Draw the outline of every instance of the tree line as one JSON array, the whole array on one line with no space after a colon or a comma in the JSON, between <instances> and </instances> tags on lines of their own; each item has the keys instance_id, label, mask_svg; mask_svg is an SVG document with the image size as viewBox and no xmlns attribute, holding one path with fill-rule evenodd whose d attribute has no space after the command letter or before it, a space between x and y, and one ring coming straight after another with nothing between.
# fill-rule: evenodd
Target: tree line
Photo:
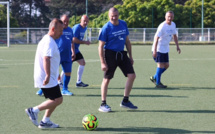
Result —
<instances>
[{"instance_id":1,"label":"tree line","mask_svg":"<svg viewBox=\"0 0 215 134\"><path fill-rule=\"evenodd\" d=\"M120 14L120 18L126 21L129 28L155 28L164 20L165 12L170 10L174 11L174 21L178 28L201 28L202 12L202 0L138 0L87 0L88 8L88 14L90 21L88 27L95 28L99 28L103 26L108 20L108 9L113 6L118 9ZM9 0L10 4L10 17L11 27L48 27L49 22L53 18L59 18L63 14L67 14L70 18L70 26L80 22L80 19L83 14L86 14L86 0ZM210 28L215 27L215 0L204 0L204 28ZM0 27L6 27L6 6L0 4Z\"/></svg>"}]
</instances>

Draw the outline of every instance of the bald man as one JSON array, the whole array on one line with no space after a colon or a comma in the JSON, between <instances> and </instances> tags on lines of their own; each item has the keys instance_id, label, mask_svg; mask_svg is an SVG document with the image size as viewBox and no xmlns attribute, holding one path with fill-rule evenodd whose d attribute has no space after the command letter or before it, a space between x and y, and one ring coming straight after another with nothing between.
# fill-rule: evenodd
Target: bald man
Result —
<instances>
[{"instance_id":1,"label":"bald man","mask_svg":"<svg viewBox=\"0 0 215 134\"><path fill-rule=\"evenodd\" d=\"M88 41L84 41L84 39L83 41L85 33L87 29L87 26L89 22L89 20L88 16L84 15L81 18L80 24L77 24L72 28L74 37L73 36L73 40L75 47L76 58L72 61L77 61L79 65L77 72L77 78L76 87L86 87L90 85L83 83L82 78L82 77L84 70L85 64L86 64L83 56L79 49L80 45L83 44L89 45L92 43Z\"/></svg>"}]
</instances>

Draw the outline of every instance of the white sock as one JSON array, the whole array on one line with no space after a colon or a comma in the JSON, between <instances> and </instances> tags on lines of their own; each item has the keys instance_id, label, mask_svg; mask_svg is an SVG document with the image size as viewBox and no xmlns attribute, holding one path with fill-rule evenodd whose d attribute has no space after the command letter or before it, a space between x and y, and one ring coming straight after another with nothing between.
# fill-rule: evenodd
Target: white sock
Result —
<instances>
[{"instance_id":1,"label":"white sock","mask_svg":"<svg viewBox=\"0 0 215 134\"><path fill-rule=\"evenodd\" d=\"M63 83L63 81L65 73L62 71L61 74L61 78L60 82Z\"/></svg>"},{"instance_id":2,"label":"white sock","mask_svg":"<svg viewBox=\"0 0 215 134\"><path fill-rule=\"evenodd\" d=\"M46 117L44 116L42 120L45 124L46 123L50 120L50 117Z\"/></svg>"},{"instance_id":3,"label":"white sock","mask_svg":"<svg viewBox=\"0 0 215 134\"><path fill-rule=\"evenodd\" d=\"M36 113L38 113L40 111L36 105L35 107L33 107L32 111Z\"/></svg>"},{"instance_id":4,"label":"white sock","mask_svg":"<svg viewBox=\"0 0 215 134\"><path fill-rule=\"evenodd\" d=\"M82 79L81 81L84 69L85 66L79 65L79 67L77 73L77 83L83 82L82 81Z\"/></svg>"}]
</instances>

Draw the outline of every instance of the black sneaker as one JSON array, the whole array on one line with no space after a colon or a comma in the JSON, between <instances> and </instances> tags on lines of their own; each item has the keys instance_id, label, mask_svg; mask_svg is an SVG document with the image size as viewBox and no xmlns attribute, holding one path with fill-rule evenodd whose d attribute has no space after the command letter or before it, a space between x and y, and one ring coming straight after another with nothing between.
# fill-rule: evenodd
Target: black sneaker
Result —
<instances>
[{"instance_id":1,"label":"black sneaker","mask_svg":"<svg viewBox=\"0 0 215 134\"><path fill-rule=\"evenodd\" d=\"M156 80L153 75L152 77L151 75L150 79L156 86Z\"/></svg>"},{"instance_id":2,"label":"black sneaker","mask_svg":"<svg viewBox=\"0 0 215 134\"><path fill-rule=\"evenodd\" d=\"M156 88L167 88L167 86L162 84L161 82L160 84L156 85Z\"/></svg>"},{"instance_id":3,"label":"black sneaker","mask_svg":"<svg viewBox=\"0 0 215 134\"><path fill-rule=\"evenodd\" d=\"M76 87L85 87L89 86L89 85L82 82L78 83L76 83Z\"/></svg>"},{"instance_id":4,"label":"black sneaker","mask_svg":"<svg viewBox=\"0 0 215 134\"><path fill-rule=\"evenodd\" d=\"M37 120L38 116L36 115L39 114L32 111L33 108L27 108L29 109L25 109L25 111L29 118L35 126L38 126L38 121Z\"/></svg>"},{"instance_id":5,"label":"black sneaker","mask_svg":"<svg viewBox=\"0 0 215 134\"><path fill-rule=\"evenodd\" d=\"M156 86L156 80L153 75L152 77L151 75L150 79ZM163 85L161 82L159 83L162 85Z\"/></svg>"},{"instance_id":6,"label":"black sneaker","mask_svg":"<svg viewBox=\"0 0 215 134\"><path fill-rule=\"evenodd\" d=\"M138 109L138 107L133 105L129 100L127 103L126 103L122 101L120 104L120 107L126 108L134 110L134 109Z\"/></svg>"}]
</instances>

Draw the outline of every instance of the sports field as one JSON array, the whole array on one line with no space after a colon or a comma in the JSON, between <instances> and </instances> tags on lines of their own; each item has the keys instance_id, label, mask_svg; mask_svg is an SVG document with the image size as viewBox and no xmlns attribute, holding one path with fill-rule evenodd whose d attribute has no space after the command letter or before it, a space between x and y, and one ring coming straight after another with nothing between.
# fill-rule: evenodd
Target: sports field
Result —
<instances>
[{"instance_id":1,"label":"sports field","mask_svg":"<svg viewBox=\"0 0 215 134\"><path fill-rule=\"evenodd\" d=\"M121 108L119 105L122 100L125 83L126 79L118 68L114 77L109 86L107 102L111 107L114 112L108 113L97 112L101 102L100 93L100 86L103 76L103 72L101 71L98 53L98 45L87 46L83 45L80 49L86 60L86 65L83 77L83 81L91 86L84 88L75 88L76 75L78 64L73 62L73 71L71 80L68 88L76 95L72 96L65 96L64 101L56 110L50 119L61 126L57 129L41 130L34 126L29 119L23 109L39 104L44 101L44 97L36 96L36 90L33 86L33 67L36 45L13 45L9 48L0 47L0 74L1 78L0 83L0 134L76 134L91 133L106 134L113 133L128 134L132 133L163 134L206 134L215 133L215 45L205 46L207 45L187 45L181 46L182 53L180 55L176 53L176 46L170 46L170 67L162 76L162 83L168 85L168 89L155 89L153 84L148 78L155 73L156 65L152 59L151 54L151 46L133 46L133 57L135 61L134 68L137 76L129 99L140 108L135 111L131 111ZM83 129L81 121L83 116L89 113L95 114L99 120L99 125L96 131L90 132ZM39 122L42 118L44 111L39 113Z\"/></svg>"}]
</instances>

